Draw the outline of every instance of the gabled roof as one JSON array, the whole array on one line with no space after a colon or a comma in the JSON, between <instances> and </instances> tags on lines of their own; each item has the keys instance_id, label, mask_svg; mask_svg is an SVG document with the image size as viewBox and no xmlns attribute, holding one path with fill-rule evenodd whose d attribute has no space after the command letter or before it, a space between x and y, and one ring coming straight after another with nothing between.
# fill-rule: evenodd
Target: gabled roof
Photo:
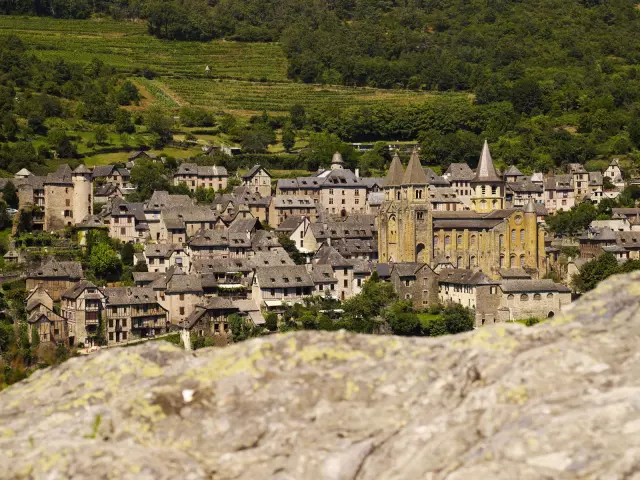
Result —
<instances>
[{"instance_id":1,"label":"gabled roof","mask_svg":"<svg viewBox=\"0 0 640 480\"><path fill-rule=\"evenodd\" d=\"M254 165L246 174L242 175L242 179L244 180L248 180L252 178L257 173L258 173L262 168L269 177L271 177L271 174L265 169L260 165Z\"/></svg>"},{"instance_id":2,"label":"gabled roof","mask_svg":"<svg viewBox=\"0 0 640 480\"><path fill-rule=\"evenodd\" d=\"M515 165L511 165L504 173L505 176L523 176L523 175L520 171Z\"/></svg>"},{"instance_id":3,"label":"gabled roof","mask_svg":"<svg viewBox=\"0 0 640 480\"><path fill-rule=\"evenodd\" d=\"M572 291L562 284L556 283L549 279L534 280L528 279L524 279L522 280L505 280L501 282L500 287L504 293L513 292L513 293L528 292L560 292L567 293Z\"/></svg>"},{"instance_id":4,"label":"gabled roof","mask_svg":"<svg viewBox=\"0 0 640 480\"><path fill-rule=\"evenodd\" d=\"M305 216L297 215L287 217L276 229L276 232L285 232L289 233L294 231L304 222Z\"/></svg>"},{"instance_id":5,"label":"gabled roof","mask_svg":"<svg viewBox=\"0 0 640 480\"><path fill-rule=\"evenodd\" d=\"M404 170L397 152L394 155L386 177L385 176L384 186L388 187L395 186L399 186L402 182L404 174Z\"/></svg>"},{"instance_id":6,"label":"gabled roof","mask_svg":"<svg viewBox=\"0 0 640 480\"><path fill-rule=\"evenodd\" d=\"M418 151L417 149L414 149L411 155L407 168L404 173L402 180L402 185L428 185L429 181L422 166L420 162Z\"/></svg>"},{"instance_id":7,"label":"gabled roof","mask_svg":"<svg viewBox=\"0 0 640 480\"><path fill-rule=\"evenodd\" d=\"M156 292L152 288L144 287L110 287L108 288L103 288L102 292L105 296L107 305L128 305L157 304ZM162 307L158 304L161 309Z\"/></svg>"},{"instance_id":8,"label":"gabled roof","mask_svg":"<svg viewBox=\"0 0 640 480\"><path fill-rule=\"evenodd\" d=\"M72 287L61 294L61 298L68 298L73 300L77 299L82 292L88 288L97 288L95 284L87 280L82 280L73 285Z\"/></svg>"},{"instance_id":9,"label":"gabled roof","mask_svg":"<svg viewBox=\"0 0 640 480\"><path fill-rule=\"evenodd\" d=\"M353 262L344 258L334 247L324 244L326 245L321 246L314 256L313 262L319 264L331 265L333 267L348 267L353 266Z\"/></svg>"},{"instance_id":10,"label":"gabled roof","mask_svg":"<svg viewBox=\"0 0 640 480\"><path fill-rule=\"evenodd\" d=\"M501 182L494 165L489 148L487 140L485 140L475 175L472 181L475 182Z\"/></svg>"},{"instance_id":11,"label":"gabled roof","mask_svg":"<svg viewBox=\"0 0 640 480\"><path fill-rule=\"evenodd\" d=\"M474 178L475 174L471 168L465 163L451 163L444 175L447 179L454 181L469 181Z\"/></svg>"}]
</instances>

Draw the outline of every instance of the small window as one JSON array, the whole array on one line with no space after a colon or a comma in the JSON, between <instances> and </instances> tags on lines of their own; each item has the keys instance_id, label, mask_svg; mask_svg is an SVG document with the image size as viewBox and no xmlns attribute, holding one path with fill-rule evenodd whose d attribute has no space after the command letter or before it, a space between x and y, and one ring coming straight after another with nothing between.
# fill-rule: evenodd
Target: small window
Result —
<instances>
[{"instance_id":1,"label":"small window","mask_svg":"<svg viewBox=\"0 0 640 480\"><path fill-rule=\"evenodd\" d=\"M541 299L541 295L539 294L534 294L533 300L534 299L536 301L540 301Z\"/></svg>"},{"instance_id":2,"label":"small window","mask_svg":"<svg viewBox=\"0 0 640 480\"><path fill-rule=\"evenodd\" d=\"M529 298L527 294L523 294L520 296L520 300L524 302L529 300Z\"/></svg>"},{"instance_id":3,"label":"small window","mask_svg":"<svg viewBox=\"0 0 640 480\"><path fill-rule=\"evenodd\" d=\"M184 297L184 293L181 293L179 296L180 301L184 301L185 295Z\"/></svg>"},{"instance_id":4,"label":"small window","mask_svg":"<svg viewBox=\"0 0 640 480\"><path fill-rule=\"evenodd\" d=\"M184 315L185 311L185 307L180 307L179 310L180 315Z\"/></svg>"}]
</instances>

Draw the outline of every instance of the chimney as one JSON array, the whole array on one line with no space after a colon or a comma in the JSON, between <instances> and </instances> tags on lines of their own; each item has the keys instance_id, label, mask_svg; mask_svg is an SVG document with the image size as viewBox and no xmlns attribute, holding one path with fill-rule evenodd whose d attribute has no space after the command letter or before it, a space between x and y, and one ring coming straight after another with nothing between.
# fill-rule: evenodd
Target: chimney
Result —
<instances>
[{"instance_id":1,"label":"chimney","mask_svg":"<svg viewBox=\"0 0 640 480\"><path fill-rule=\"evenodd\" d=\"M360 178L359 172L359 168L356 168L355 170L355 174L356 178Z\"/></svg>"}]
</instances>

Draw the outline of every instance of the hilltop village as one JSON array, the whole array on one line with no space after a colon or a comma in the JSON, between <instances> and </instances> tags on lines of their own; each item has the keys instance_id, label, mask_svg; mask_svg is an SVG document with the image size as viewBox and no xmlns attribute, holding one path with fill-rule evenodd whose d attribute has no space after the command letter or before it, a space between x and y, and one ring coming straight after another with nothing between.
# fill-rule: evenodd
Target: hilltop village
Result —
<instances>
[{"instance_id":1,"label":"hilltop village","mask_svg":"<svg viewBox=\"0 0 640 480\"><path fill-rule=\"evenodd\" d=\"M454 162L441 176L421 164L417 148L413 150L405 167L396 152L385 177L365 177L345 167L340 153L334 154L329 168L321 168L312 176L274 180L268 170L258 165L236 178L223 167L181 163L173 173L172 184L192 192L207 189L218 192L205 204L188 195L157 191L145 203L125 200L133 189L130 170L138 161L152 164L163 160L141 151L131 156L126 166L69 167L65 165L43 177L24 169L0 185L14 184L19 202L13 233L28 219L28 232L66 232L59 242L90 250L90 263L101 258L94 246L100 238L128 246L132 272L129 281L93 281L81 262L58 254L62 246L53 242L37 260L27 258L29 249L14 243L4 258L26 282L25 315L39 342L84 347L125 344L177 332L189 333L189 339L208 338L221 345L232 341L230 319L241 319L243 328L275 332L287 309L315 298L335 300L334 316L341 316L339 303L361 294L369 279L390 284L397 297L417 313L435 306L457 304L469 310L475 328L498 322L554 317L573 299L567 274L558 267L561 248L545 230L546 216L584 202L596 204L616 197L626 186L616 160L603 172L590 172L573 163L564 175L522 174L515 166L498 172L485 141L476 169ZM581 237L581 254L572 259L573 267L604 252L613 252L620 262L640 255L640 209L617 209L612 220L597 222Z\"/></svg>"}]
</instances>

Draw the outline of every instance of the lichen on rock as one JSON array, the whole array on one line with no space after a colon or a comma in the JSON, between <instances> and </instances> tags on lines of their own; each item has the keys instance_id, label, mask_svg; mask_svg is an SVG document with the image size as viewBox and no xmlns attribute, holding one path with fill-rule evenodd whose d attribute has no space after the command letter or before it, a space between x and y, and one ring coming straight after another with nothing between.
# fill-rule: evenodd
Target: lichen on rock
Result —
<instances>
[{"instance_id":1,"label":"lichen on rock","mask_svg":"<svg viewBox=\"0 0 640 480\"><path fill-rule=\"evenodd\" d=\"M576 303L564 315L530 329L516 324L503 324L460 335L432 339L371 336L344 333L301 332L252 340L223 349L212 348L190 353L157 341L125 349L115 348L41 371L0 393L0 470L2 478L230 478L325 479L489 478L508 479L629 477L640 469L640 359L637 346L640 327L640 272L610 279Z\"/></svg>"}]
</instances>

